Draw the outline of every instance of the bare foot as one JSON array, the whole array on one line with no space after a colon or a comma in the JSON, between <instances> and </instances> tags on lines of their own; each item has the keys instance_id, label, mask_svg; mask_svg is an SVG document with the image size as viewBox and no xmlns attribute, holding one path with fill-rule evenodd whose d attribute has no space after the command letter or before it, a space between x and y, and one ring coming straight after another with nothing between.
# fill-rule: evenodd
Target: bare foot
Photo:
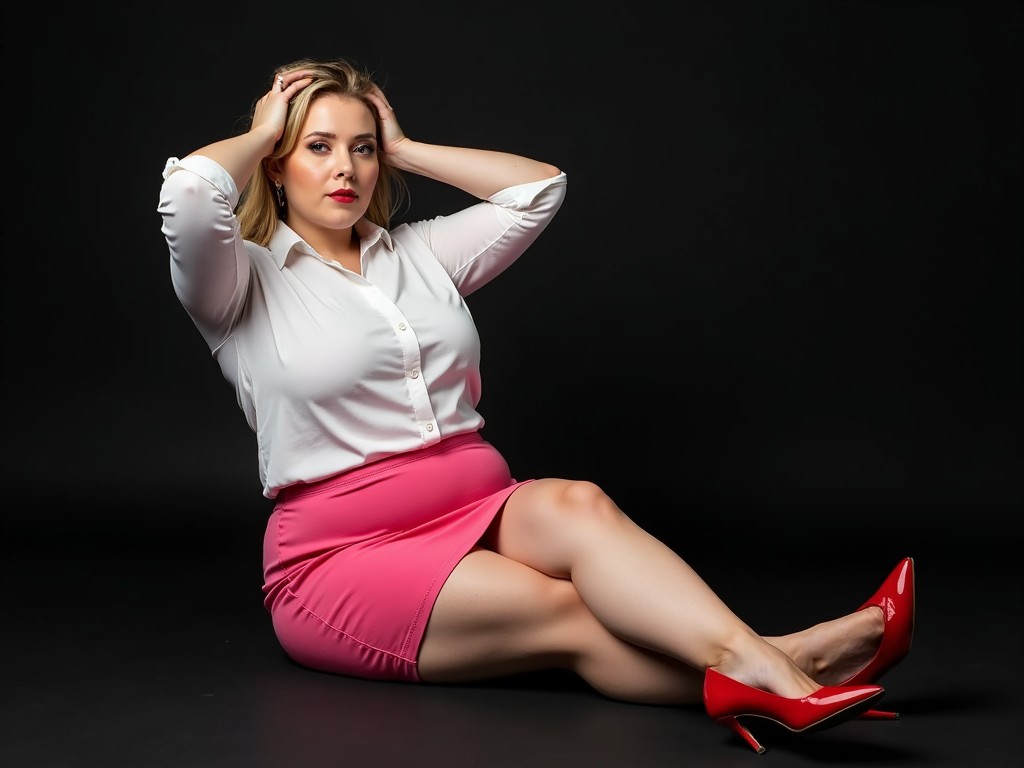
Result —
<instances>
[{"instance_id":1,"label":"bare foot","mask_svg":"<svg viewBox=\"0 0 1024 768\"><path fill-rule=\"evenodd\" d=\"M866 608L836 619L821 623L799 632L781 637L764 638L770 643L789 655L800 668L820 685L840 685L858 672L873 658L879 648L884 630L884 619L880 608Z\"/></svg>"}]
</instances>

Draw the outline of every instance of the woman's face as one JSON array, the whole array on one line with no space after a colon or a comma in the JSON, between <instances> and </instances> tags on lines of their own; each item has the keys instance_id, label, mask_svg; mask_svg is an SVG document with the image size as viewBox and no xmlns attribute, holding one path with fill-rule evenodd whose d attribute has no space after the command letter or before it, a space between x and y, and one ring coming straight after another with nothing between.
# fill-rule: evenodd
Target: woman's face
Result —
<instances>
[{"instance_id":1,"label":"woman's face","mask_svg":"<svg viewBox=\"0 0 1024 768\"><path fill-rule=\"evenodd\" d=\"M366 213L379 175L375 122L367 106L357 99L332 94L319 97L311 104L294 148L281 162L281 180L288 203L288 225L307 240L319 240L323 237L330 237L333 231L349 229Z\"/></svg>"}]
</instances>

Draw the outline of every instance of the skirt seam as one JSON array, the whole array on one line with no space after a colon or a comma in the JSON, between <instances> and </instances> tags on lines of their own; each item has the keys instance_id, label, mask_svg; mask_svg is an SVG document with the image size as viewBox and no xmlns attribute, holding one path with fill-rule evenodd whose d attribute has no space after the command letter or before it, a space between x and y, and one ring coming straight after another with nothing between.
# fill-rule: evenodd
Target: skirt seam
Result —
<instances>
[{"instance_id":1,"label":"skirt seam","mask_svg":"<svg viewBox=\"0 0 1024 768\"><path fill-rule=\"evenodd\" d=\"M405 656L367 643L335 626L308 607L298 595L289 588L285 587L285 593L294 598L302 610L332 631L348 639L362 647L370 649L374 651L400 660L406 663L416 663Z\"/></svg>"}]
</instances>

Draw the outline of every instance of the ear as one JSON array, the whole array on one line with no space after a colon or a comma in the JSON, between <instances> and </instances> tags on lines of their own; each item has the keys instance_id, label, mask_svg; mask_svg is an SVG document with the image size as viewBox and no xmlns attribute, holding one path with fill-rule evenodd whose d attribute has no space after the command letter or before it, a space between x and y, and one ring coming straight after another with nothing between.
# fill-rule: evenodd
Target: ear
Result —
<instances>
[{"instance_id":1,"label":"ear","mask_svg":"<svg viewBox=\"0 0 1024 768\"><path fill-rule=\"evenodd\" d=\"M265 161L265 171L270 177L272 181L278 182L282 173L280 159L272 158Z\"/></svg>"}]
</instances>

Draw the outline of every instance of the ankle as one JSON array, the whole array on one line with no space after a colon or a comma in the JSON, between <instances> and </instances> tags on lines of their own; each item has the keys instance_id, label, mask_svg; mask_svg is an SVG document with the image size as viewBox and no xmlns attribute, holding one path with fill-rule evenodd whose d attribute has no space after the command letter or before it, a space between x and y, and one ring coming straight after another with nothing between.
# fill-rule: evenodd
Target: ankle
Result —
<instances>
[{"instance_id":1,"label":"ankle","mask_svg":"<svg viewBox=\"0 0 1024 768\"><path fill-rule=\"evenodd\" d=\"M713 668L725 674L739 666L746 640L745 639L746 631L741 627L724 634L719 634L709 639L703 655L704 666Z\"/></svg>"},{"instance_id":2,"label":"ankle","mask_svg":"<svg viewBox=\"0 0 1024 768\"><path fill-rule=\"evenodd\" d=\"M715 668L719 672L747 685L760 687L765 683L766 670L771 667L775 656L782 654L780 650L747 628L739 628L731 635L720 638L718 646L710 653L711 662L706 666Z\"/></svg>"}]
</instances>

